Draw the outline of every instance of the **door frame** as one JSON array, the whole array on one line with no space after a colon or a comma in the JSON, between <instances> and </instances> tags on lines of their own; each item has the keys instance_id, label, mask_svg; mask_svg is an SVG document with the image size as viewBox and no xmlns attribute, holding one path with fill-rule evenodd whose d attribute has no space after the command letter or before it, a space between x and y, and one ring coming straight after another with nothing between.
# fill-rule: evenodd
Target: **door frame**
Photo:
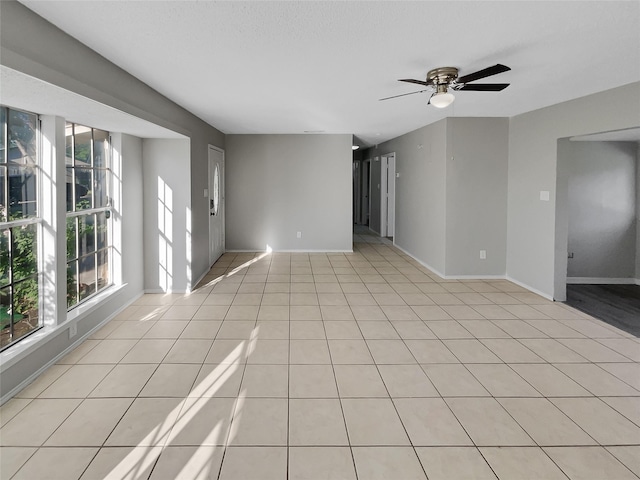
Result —
<instances>
[{"instance_id":1,"label":"door frame","mask_svg":"<svg viewBox=\"0 0 640 480\"><path fill-rule=\"evenodd\" d=\"M364 210L364 206L366 203L366 216L363 211L361 214L361 222L363 225L370 226L371 198L371 159L365 159L362 163L362 169L361 174L363 178L363 187L362 194L363 192L362 204L363 210Z\"/></svg>"},{"instance_id":2,"label":"door frame","mask_svg":"<svg viewBox=\"0 0 640 480\"><path fill-rule=\"evenodd\" d=\"M381 187L380 192L381 199L380 222L380 233L381 237L388 237L390 232L395 239L395 170L395 162L396 156L394 151L380 156L381 164L381 179L380 183ZM393 209L391 218L389 218L389 203ZM392 188L388 188L388 182L393 182ZM388 195L392 195L390 203L388 200ZM391 224L391 228L388 228L388 224Z\"/></svg>"},{"instance_id":3,"label":"door frame","mask_svg":"<svg viewBox=\"0 0 640 480\"><path fill-rule=\"evenodd\" d=\"M212 224L210 220L210 208L213 197L212 172L212 165L214 161L211 155L212 150L222 154L220 180L220 204L218 210L220 213L222 225L222 254L224 254L226 250L226 246L225 241L226 237L225 226L226 219L225 212L225 150L210 144L208 146L208 170L207 189L208 193L207 208L207 216L209 237L208 247L210 268L218 258L213 258L214 254L212 246L212 238L213 234L212 229Z\"/></svg>"}]
</instances>

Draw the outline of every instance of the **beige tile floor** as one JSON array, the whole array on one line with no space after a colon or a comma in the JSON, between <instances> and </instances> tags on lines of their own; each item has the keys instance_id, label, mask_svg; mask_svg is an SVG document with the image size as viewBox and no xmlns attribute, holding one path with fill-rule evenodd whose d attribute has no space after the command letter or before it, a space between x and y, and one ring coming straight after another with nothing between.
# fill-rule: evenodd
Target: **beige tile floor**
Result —
<instances>
[{"instance_id":1,"label":"beige tile floor","mask_svg":"<svg viewBox=\"0 0 640 480\"><path fill-rule=\"evenodd\" d=\"M506 281L444 281L379 238L357 235L354 254L226 254L215 264L199 288L191 295L144 295L1 408L0 457L2 479L284 479L626 479L640 476L640 340L561 304L555 304Z\"/></svg>"}]
</instances>

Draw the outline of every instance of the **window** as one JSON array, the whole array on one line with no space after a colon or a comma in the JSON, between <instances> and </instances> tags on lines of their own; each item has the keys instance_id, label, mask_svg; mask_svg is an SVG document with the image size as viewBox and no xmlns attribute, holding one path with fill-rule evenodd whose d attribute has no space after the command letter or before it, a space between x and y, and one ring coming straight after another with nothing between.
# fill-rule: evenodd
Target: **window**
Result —
<instances>
[{"instance_id":1,"label":"window","mask_svg":"<svg viewBox=\"0 0 640 480\"><path fill-rule=\"evenodd\" d=\"M67 307L71 308L105 288L111 284L110 265L111 248L110 229L110 208L109 185L110 181L109 146L109 133L101 130L71 123L67 123L66 128L67 226L66 230L67 250Z\"/></svg>"},{"instance_id":2,"label":"window","mask_svg":"<svg viewBox=\"0 0 640 480\"><path fill-rule=\"evenodd\" d=\"M220 164L216 163L214 174L213 191L213 214L218 215L220 199L220 174L219 165Z\"/></svg>"},{"instance_id":3,"label":"window","mask_svg":"<svg viewBox=\"0 0 640 480\"><path fill-rule=\"evenodd\" d=\"M40 223L38 208L38 177L39 173L38 150L38 119L37 115L0 106L0 321L0 350L5 348L41 326L40 312L40 285L38 236Z\"/></svg>"}]
</instances>

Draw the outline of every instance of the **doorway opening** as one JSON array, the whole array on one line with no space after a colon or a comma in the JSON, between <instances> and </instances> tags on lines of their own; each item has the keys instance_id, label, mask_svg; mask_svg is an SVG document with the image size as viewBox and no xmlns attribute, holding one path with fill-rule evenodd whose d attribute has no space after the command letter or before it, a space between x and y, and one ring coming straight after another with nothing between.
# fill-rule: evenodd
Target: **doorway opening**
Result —
<instances>
[{"instance_id":1,"label":"doorway opening","mask_svg":"<svg viewBox=\"0 0 640 480\"><path fill-rule=\"evenodd\" d=\"M395 197L396 159L395 152L381 156L381 179L380 186L381 208L380 207L381 217L380 224L382 237L386 237L392 240L395 234Z\"/></svg>"},{"instance_id":2,"label":"doorway opening","mask_svg":"<svg viewBox=\"0 0 640 480\"><path fill-rule=\"evenodd\" d=\"M215 262L225 251L225 220L224 215L225 211L224 192L224 151L216 147L209 145L208 152L208 174L209 224L209 262L211 267Z\"/></svg>"},{"instance_id":3,"label":"doorway opening","mask_svg":"<svg viewBox=\"0 0 640 480\"><path fill-rule=\"evenodd\" d=\"M370 217L371 175L371 159L358 160L354 159L353 164L353 224L368 227L370 222Z\"/></svg>"},{"instance_id":4,"label":"doorway opening","mask_svg":"<svg viewBox=\"0 0 640 480\"><path fill-rule=\"evenodd\" d=\"M557 152L556 218L554 300L567 302L571 306L635 335L640 335L640 220L640 128L560 139Z\"/></svg>"}]
</instances>

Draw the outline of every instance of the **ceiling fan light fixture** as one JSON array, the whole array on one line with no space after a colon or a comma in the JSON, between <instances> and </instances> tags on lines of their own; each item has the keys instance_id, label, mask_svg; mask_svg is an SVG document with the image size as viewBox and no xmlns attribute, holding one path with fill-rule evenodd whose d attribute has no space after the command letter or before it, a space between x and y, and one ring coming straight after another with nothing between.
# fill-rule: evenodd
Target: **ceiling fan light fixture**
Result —
<instances>
[{"instance_id":1,"label":"ceiling fan light fixture","mask_svg":"<svg viewBox=\"0 0 640 480\"><path fill-rule=\"evenodd\" d=\"M450 93L435 93L431 98L429 102L431 104L437 108L444 108L452 104L455 99L454 95Z\"/></svg>"}]
</instances>

